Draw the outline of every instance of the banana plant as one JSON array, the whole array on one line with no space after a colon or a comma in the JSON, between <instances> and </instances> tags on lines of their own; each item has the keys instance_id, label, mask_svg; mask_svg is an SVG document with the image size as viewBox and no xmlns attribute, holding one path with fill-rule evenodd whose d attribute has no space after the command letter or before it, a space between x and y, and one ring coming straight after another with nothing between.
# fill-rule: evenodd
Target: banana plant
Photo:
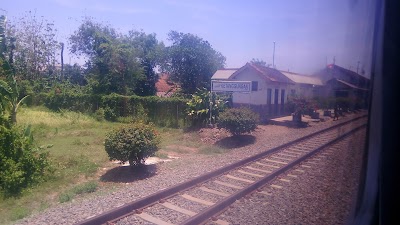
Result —
<instances>
[{"instance_id":1,"label":"banana plant","mask_svg":"<svg viewBox=\"0 0 400 225\"><path fill-rule=\"evenodd\" d=\"M22 103L29 95L20 98L18 85L14 75L9 75L7 80L9 81L7 82L0 80L0 113L3 114L7 109L10 110L10 117L12 124L16 124L17 122L17 112L19 107Z\"/></svg>"},{"instance_id":2,"label":"banana plant","mask_svg":"<svg viewBox=\"0 0 400 225\"><path fill-rule=\"evenodd\" d=\"M3 116L8 109L10 112L10 117L12 125L17 123L17 116L16 118L18 108L21 104L28 96L23 96L25 97L20 98L19 94L19 90L17 82L15 78L15 71L11 65L12 59L8 60L3 56L3 52L5 49L5 31L6 17L2 15L0 18L0 62L1 68L0 75L5 75L6 79L4 80L0 80L0 116Z\"/></svg>"}]
</instances>

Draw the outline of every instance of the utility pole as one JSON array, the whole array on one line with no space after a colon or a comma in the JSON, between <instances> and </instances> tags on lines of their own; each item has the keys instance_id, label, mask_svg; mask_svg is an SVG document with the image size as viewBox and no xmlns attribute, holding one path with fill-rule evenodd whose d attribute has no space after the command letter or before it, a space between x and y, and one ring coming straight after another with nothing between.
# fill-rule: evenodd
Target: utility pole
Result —
<instances>
[{"instance_id":1,"label":"utility pole","mask_svg":"<svg viewBox=\"0 0 400 225\"><path fill-rule=\"evenodd\" d=\"M335 55L333 58L333 65L335 65Z\"/></svg>"},{"instance_id":2,"label":"utility pole","mask_svg":"<svg viewBox=\"0 0 400 225\"><path fill-rule=\"evenodd\" d=\"M357 75L359 73L359 69L360 61L358 61L357 66Z\"/></svg>"},{"instance_id":3,"label":"utility pole","mask_svg":"<svg viewBox=\"0 0 400 225\"><path fill-rule=\"evenodd\" d=\"M275 42L273 42L274 46L273 47L273 68L275 68L274 58L275 54Z\"/></svg>"}]
</instances>

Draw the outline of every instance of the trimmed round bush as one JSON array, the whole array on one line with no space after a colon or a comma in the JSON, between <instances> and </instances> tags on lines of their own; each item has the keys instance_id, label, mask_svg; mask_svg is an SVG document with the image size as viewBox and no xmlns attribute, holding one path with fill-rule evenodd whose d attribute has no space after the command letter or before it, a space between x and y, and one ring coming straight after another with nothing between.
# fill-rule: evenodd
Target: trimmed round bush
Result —
<instances>
[{"instance_id":1,"label":"trimmed round bush","mask_svg":"<svg viewBox=\"0 0 400 225\"><path fill-rule=\"evenodd\" d=\"M232 135L240 135L244 133L250 133L250 132L255 130L257 126L258 120L259 119L258 115L251 111L250 109L246 108L232 108L227 110L220 114L218 121L218 128L224 128L229 131Z\"/></svg>"},{"instance_id":2,"label":"trimmed round bush","mask_svg":"<svg viewBox=\"0 0 400 225\"><path fill-rule=\"evenodd\" d=\"M153 156L158 149L158 145L160 142L154 127L152 124L149 125L141 123L135 123L118 128L110 132L106 135L105 144L105 149L108 154L110 160L119 160L123 162L129 161L131 166L138 166L144 164L146 158Z\"/></svg>"}]
</instances>

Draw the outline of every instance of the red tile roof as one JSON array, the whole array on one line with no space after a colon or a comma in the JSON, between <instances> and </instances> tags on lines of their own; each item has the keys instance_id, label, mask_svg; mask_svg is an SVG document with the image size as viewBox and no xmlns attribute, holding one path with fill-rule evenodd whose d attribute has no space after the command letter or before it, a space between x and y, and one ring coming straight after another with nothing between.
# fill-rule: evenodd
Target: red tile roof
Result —
<instances>
[{"instance_id":1,"label":"red tile roof","mask_svg":"<svg viewBox=\"0 0 400 225\"><path fill-rule=\"evenodd\" d=\"M169 96L173 93L178 89L177 85L170 81L169 80L169 74L163 73L162 72L159 76L159 78L156 84L155 84L157 92L157 96L164 97Z\"/></svg>"}]
</instances>

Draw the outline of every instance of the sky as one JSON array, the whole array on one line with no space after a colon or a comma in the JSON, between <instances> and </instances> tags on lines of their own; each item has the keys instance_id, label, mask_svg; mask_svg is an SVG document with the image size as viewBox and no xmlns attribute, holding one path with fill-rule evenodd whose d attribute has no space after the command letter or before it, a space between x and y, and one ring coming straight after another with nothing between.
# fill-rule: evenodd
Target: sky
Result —
<instances>
[{"instance_id":1,"label":"sky","mask_svg":"<svg viewBox=\"0 0 400 225\"><path fill-rule=\"evenodd\" d=\"M109 24L122 33L126 33L130 30L142 30L147 33L155 33L158 39L169 45L167 38L169 31L174 30L185 33L192 33L208 41L214 49L222 53L226 58L226 68L238 68L255 58L264 60L269 64L274 63L277 69L306 74L311 74L324 68L326 64L332 63L334 58L337 65L356 71L359 62L359 68L363 67L366 72L365 76L369 77L375 16L375 0L234 0L146 0L42 0L14 0L3 2L0 6L0 14L6 15L9 20L17 20L29 11L35 12L36 16L41 16L45 19L53 22L58 30L57 40L67 43L67 39L80 25L84 17L92 17L96 21ZM63 57L67 63L82 63L82 60L71 55Z\"/></svg>"}]
</instances>

